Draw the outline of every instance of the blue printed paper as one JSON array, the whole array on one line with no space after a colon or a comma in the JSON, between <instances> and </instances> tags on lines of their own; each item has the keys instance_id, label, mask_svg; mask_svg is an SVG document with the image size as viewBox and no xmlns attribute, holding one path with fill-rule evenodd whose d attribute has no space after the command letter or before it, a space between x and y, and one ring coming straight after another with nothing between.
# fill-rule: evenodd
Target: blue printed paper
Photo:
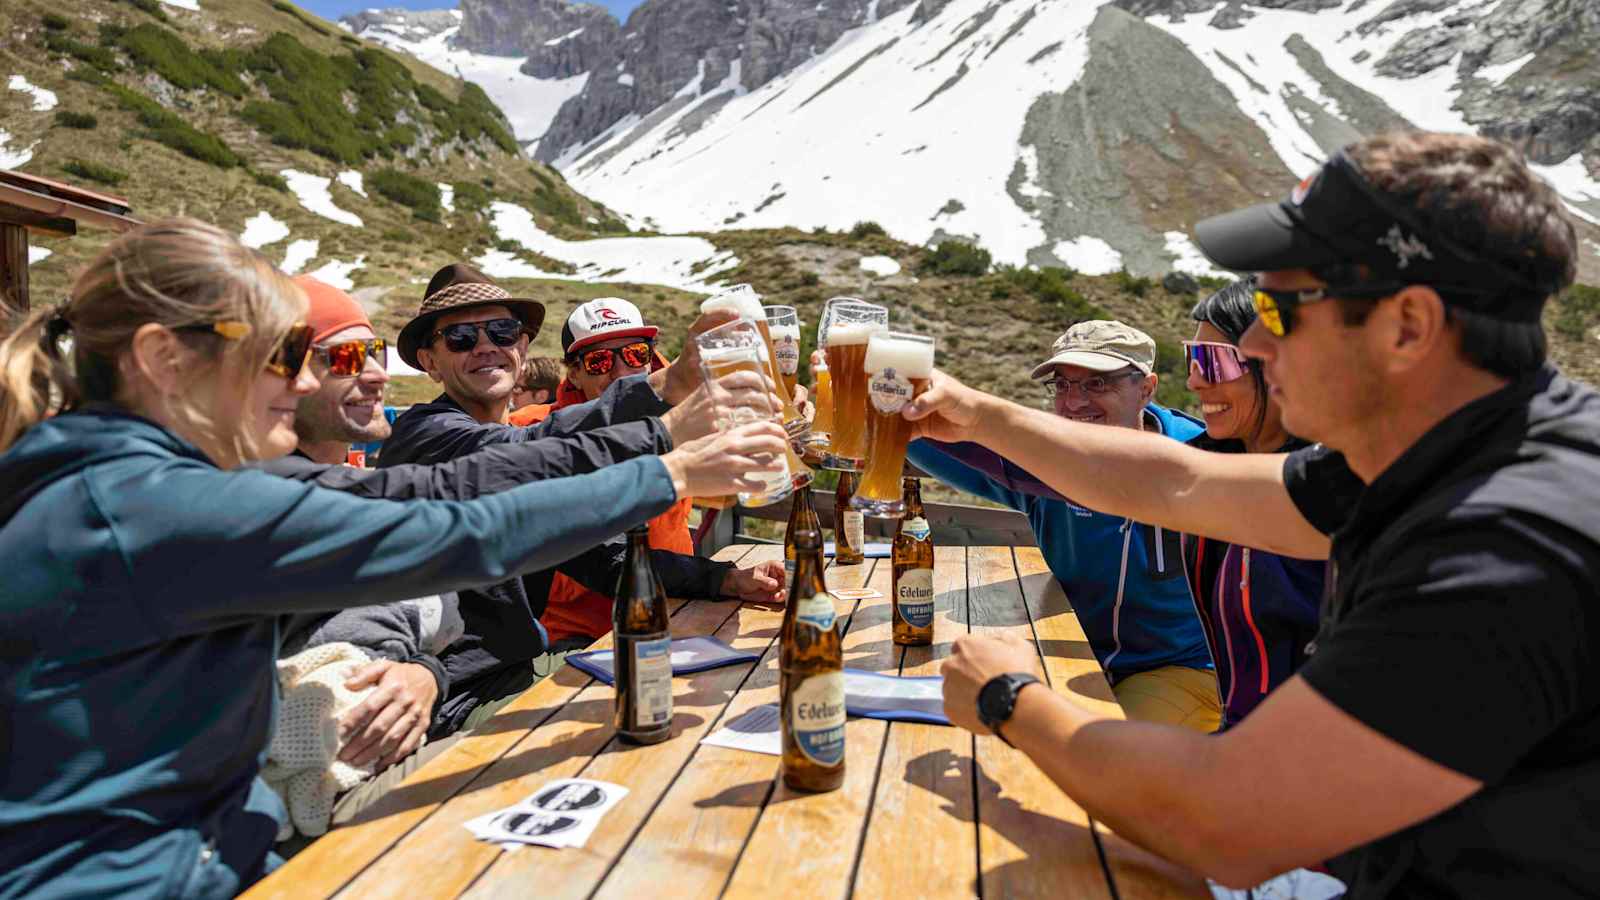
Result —
<instances>
[{"instance_id":1,"label":"blue printed paper","mask_svg":"<svg viewBox=\"0 0 1600 900\"><path fill-rule=\"evenodd\" d=\"M723 666L754 662L760 658L757 654L737 650L717 638L705 635L671 640L671 665L673 675L688 674ZM611 649L570 654L566 659L568 664L607 684L614 683L614 654Z\"/></svg>"},{"instance_id":2,"label":"blue printed paper","mask_svg":"<svg viewBox=\"0 0 1600 900\"><path fill-rule=\"evenodd\" d=\"M852 716L942 725L951 725L943 711L942 676L912 676L902 677L844 668L847 712Z\"/></svg>"}]
</instances>

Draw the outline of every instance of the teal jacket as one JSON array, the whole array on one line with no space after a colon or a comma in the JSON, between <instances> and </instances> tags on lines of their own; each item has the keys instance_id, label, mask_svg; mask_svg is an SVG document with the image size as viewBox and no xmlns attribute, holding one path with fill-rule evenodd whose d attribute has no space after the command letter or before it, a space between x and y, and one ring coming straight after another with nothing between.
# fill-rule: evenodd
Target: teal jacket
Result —
<instances>
[{"instance_id":1,"label":"teal jacket","mask_svg":"<svg viewBox=\"0 0 1600 900\"><path fill-rule=\"evenodd\" d=\"M59 416L32 428L0 460L0 742L0 896L227 897L264 874L283 809L258 776L275 717L279 616L366 605L489 583L556 564L670 508L676 494L659 457L641 457L586 475L535 483L468 502L367 500L254 471L221 471L196 448L149 421L118 412L83 412Z\"/></svg>"}]
</instances>

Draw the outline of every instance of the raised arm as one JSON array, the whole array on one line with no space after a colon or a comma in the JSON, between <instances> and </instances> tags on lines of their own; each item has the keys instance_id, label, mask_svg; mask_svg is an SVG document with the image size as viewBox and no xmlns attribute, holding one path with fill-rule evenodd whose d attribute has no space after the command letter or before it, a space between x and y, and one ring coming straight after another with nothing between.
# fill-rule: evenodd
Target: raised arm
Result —
<instances>
[{"instance_id":1,"label":"raised arm","mask_svg":"<svg viewBox=\"0 0 1600 900\"><path fill-rule=\"evenodd\" d=\"M1284 484L1284 455L1208 453L1157 435L1077 423L973 390L943 372L934 372L931 389L907 406L905 417L917 424L916 436L945 441L972 441L986 446L1082 506L1142 522L1305 559L1325 559L1329 551L1329 539L1300 513Z\"/></svg>"}]
</instances>

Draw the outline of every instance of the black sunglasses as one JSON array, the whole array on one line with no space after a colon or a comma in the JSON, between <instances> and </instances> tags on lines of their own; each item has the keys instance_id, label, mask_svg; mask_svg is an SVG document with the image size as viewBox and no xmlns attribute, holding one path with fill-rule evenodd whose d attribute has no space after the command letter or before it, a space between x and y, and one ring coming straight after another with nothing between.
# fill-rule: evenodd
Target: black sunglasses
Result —
<instances>
[{"instance_id":1,"label":"black sunglasses","mask_svg":"<svg viewBox=\"0 0 1600 900\"><path fill-rule=\"evenodd\" d=\"M461 353L471 351L478 344L478 335L481 330L495 346L509 347L515 344L523 332L523 323L517 318L498 318L489 321L457 323L435 331L430 337L430 342L442 336L446 347L450 352Z\"/></svg>"}]
</instances>

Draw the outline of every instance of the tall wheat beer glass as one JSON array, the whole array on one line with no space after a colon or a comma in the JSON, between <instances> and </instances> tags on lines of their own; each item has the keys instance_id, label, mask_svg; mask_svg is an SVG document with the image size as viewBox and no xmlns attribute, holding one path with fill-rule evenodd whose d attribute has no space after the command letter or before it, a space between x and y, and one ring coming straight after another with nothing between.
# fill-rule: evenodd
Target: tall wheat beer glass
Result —
<instances>
[{"instance_id":1,"label":"tall wheat beer glass","mask_svg":"<svg viewBox=\"0 0 1600 900\"><path fill-rule=\"evenodd\" d=\"M782 422L790 437L797 441L803 441L809 432L809 424L794 405L792 390L785 392L782 386L786 383L781 371L766 313L760 301L760 296L748 284L741 284L714 295L701 303L701 313L729 308L757 326L765 343L768 371L778 393L783 395ZM796 320L795 334L798 339L798 325Z\"/></svg>"},{"instance_id":2,"label":"tall wheat beer glass","mask_svg":"<svg viewBox=\"0 0 1600 900\"><path fill-rule=\"evenodd\" d=\"M796 309L792 306L770 305L763 307L768 325L778 369L786 390L785 396L789 398L791 403L798 383L798 370L800 359L800 326Z\"/></svg>"},{"instance_id":3,"label":"tall wheat beer glass","mask_svg":"<svg viewBox=\"0 0 1600 900\"><path fill-rule=\"evenodd\" d=\"M830 371L822 358L812 367L813 383L813 401L815 411L810 433L804 445L805 452L804 461L814 465L820 465L831 446L832 415L834 406Z\"/></svg>"},{"instance_id":4,"label":"tall wheat beer glass","mask_svg":"<svg viewBox=\"0 0 1600 900\"><path fill-rule=\"evenodd\" d=\"M824 309L820 342L823 346L832 381L833 407L829 449L823 463L826 468L847 471L859 471L868 454L866 428L867 400L867 382L864 365L868 342L874 333L888 331L888 309L851 298L835 298L828 301Z\"/></svg>"},{"instance_id":5,"label":"tall wheat beer glass","mask_svg":"<svg viewBox=\"0 0 1600 900\"><path fill-rule=\"evenodd\" d=\"M904 406L927 389L934 363L934 342L931 337L895 332L883 332L871 335L862 367L866 374L868 398L867 421L868 463L851 503L851 507L873 517L900 518L906 510L901 491L901 476L911 425L900 414Z\"/></svg>"},{"instance_id":6,"label":"tall wheat beer glass","mask_svg":"<svg viewBox=\"0 0 1600 900\"><path fill-rule=\"evenodd\" d=\"M753 323L742 318L702 333L694 338L700 350L700 365L715 409L719 429L725 430L751 422L779 420L779 411L766 390L731 392L721 379L740 371L752 373L761 381L769 378L763 357L765 350L762 336ZM739 503L749 507L758 507L781 501L791 493L794 483L788 460L794 455L786 446L786 455L774 457L771 464L749 476L765 484L765 489L755 493L739 492Z\"/></svg>"}]
</instances>

